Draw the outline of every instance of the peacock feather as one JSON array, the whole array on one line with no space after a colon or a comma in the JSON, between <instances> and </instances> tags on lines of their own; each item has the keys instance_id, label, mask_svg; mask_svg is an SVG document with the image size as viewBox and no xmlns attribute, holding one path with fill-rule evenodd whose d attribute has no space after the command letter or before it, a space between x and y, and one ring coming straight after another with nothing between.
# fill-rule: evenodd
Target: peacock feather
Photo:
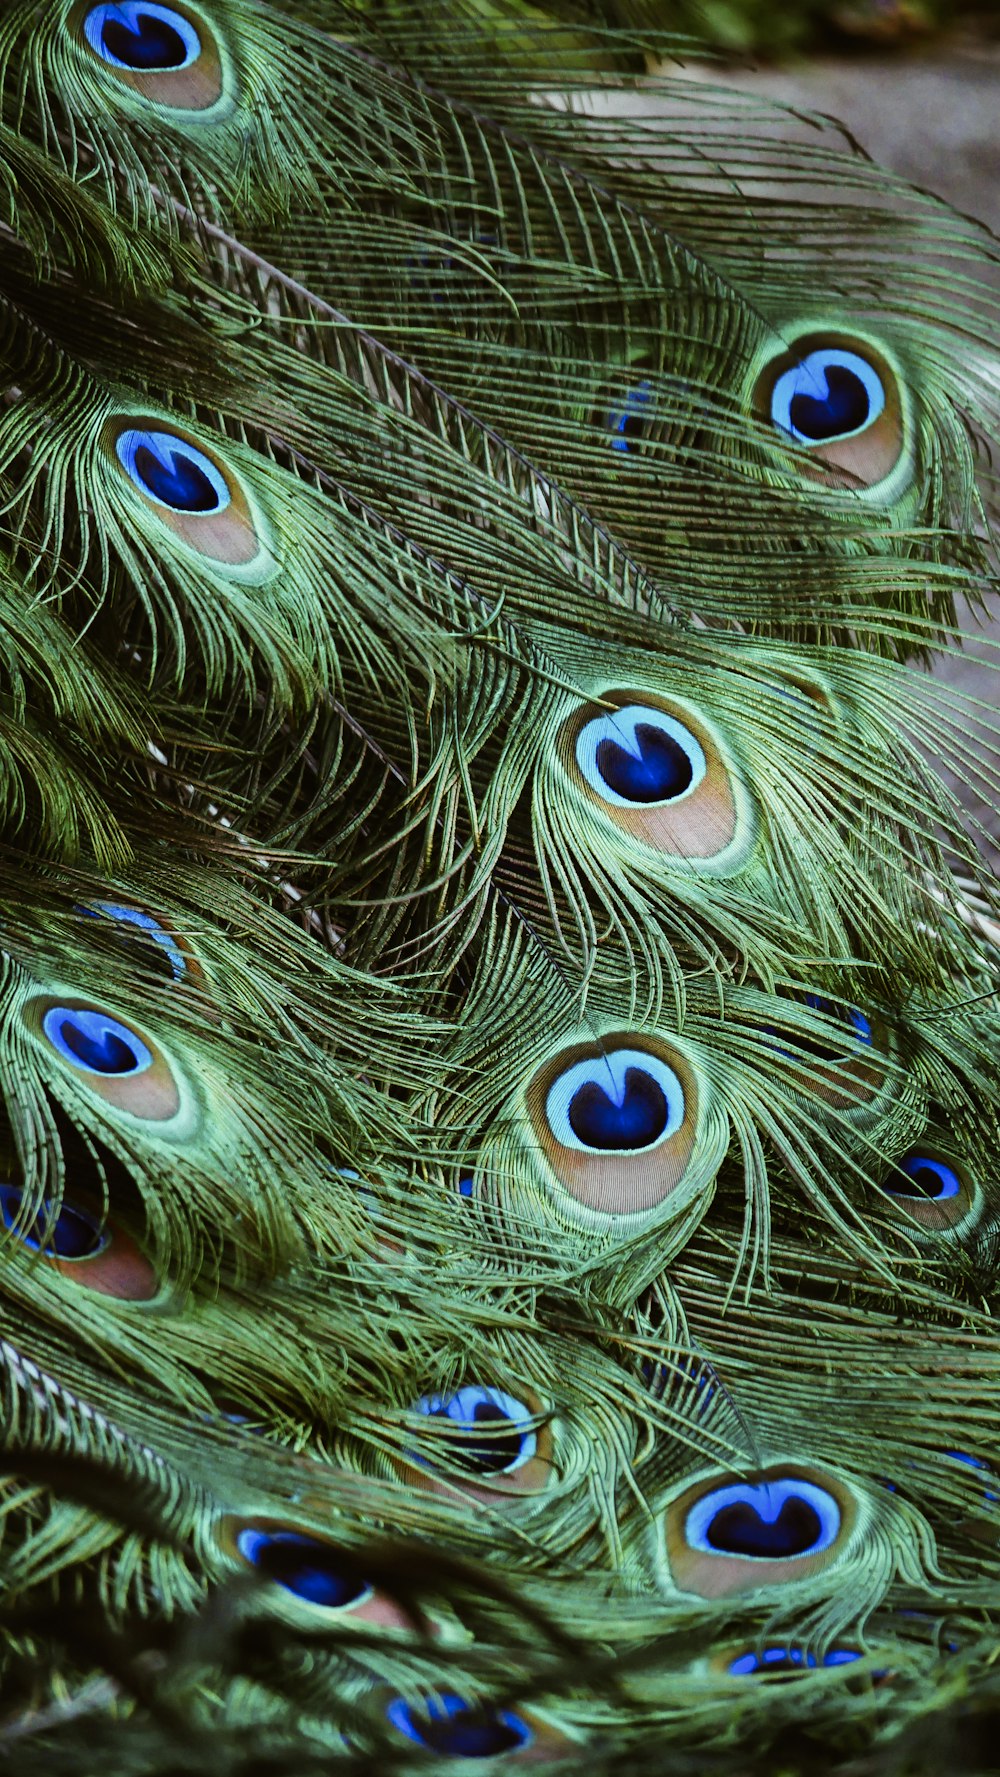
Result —
<instances>
[{"instance_id":1,"label":"peacock feather","mask_svg":"<svg viewBox=\"0 0 1000 1777\"><path fill-rule=\"evenodd\" d=\"M997 900L990 852L963 801L996 806L1000 775L982 711L927 671L994 592L998 514L997 245L984 229L873 167L830 129L688 79L658 14L496 0L7 0L0 17L0 1277L1 1753L12 1772L254 1776L520 1767L594 1773L929 1772L989 1764L1000 1575L1000 1357L991 1335L998 1247Z\"/></svg>"}]
</instances>

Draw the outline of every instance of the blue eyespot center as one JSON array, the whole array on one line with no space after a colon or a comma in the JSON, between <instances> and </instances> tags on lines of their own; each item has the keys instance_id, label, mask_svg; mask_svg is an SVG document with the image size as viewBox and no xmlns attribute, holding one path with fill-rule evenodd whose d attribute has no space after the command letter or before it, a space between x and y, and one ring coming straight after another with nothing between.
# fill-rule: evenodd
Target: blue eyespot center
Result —
<instances>
[{"instance_id":1,"label":"blue eyespot center","mask_svg":"<svg viewBox=\"0 0 1000 1777\"><path fill-rule=\"evenodd\" d=\"M737 1483L714 1489L701 1496L689 1510L684 1531L689 1545L709 1553L738 1556L754 1560L781 1560L819 1554L832 1545L840 1531L841 1512L833 1496L812 1483L786 1477L757 1484Z\"/></svg>"},{"instance_id":2,"label":"blue eyespot center","mask_svg":"<svg viewBox=\"0 0 1000 1777\"><path fill-rule=\"evenodd\" d=\"M634 730L634 747L623 746L617 740L605 739L599 742L596 751L596 767L604 783L624 800L640 803L652 803L673 799L689 788L693 778L693 766L687 752L672 736L648 724L638 724Z\"/></svg>"},{"instance_id":3,"label":"blue eyespot center","mask_svg":"<svg viewBox=\"0 0 1000 1777\"><path fill-rule=\"evenodd\" d=\"M241 1530L235 1541L242 1557L259 1572L305 1602L328 1609L342 1610L358 1604L371 1596L371 1586L343 1570L343 1557L332 1547L304 1533L281 1530L267 1531L249 1525Z\"/></svg>"},{"instance_id":4,"label":"blue eyespot center","mask_svg":"<svg viewBox=\"0 0 1000 1777\"><path fill-rule=\"evenodd\" d=\"M153 1056L146 1044L135 1032L109 1014L95 1009L74 1008L56 1005L47 1010L43 1020L43 1030L47 1039L61 1056L75 1067L87 1073L120 1077L142 1073L152 1066Z\"/></svg>"},{"instance_id":5,"label":"blue eyespot center","mask_svg":"<svg viewBox=\"0 0 1000 1777\"><path fill-rule=\"evenodd\" d=\"M389 1722L413 1743L444 1756L471 1758L490 1758L503 1753L519 1751L531 1743L533 1736L528 1724L510 1710L491 1710L488 1706L468 1703L453 1693L445 1692L426 1700L419 1711L398 1697L389 1704L386 1713Z\"/></svg>"},{"instance_id":6,"label":"blue eyespot center","mask_svg":"<svg viewBox=\"0 0 1000 1777\"><path fill-rule=\"evenodd\" d=\"M84 21L84 37L90 48L107 64L139 72L177 71L191 65L201 55L201 43L195 27L175 9L152 0L118 0L117 4L101 4L92 8Z\"/></svg>"},{"instance_id":7,"label":"blue eyespot center","mask_svg":"<svg viewBox=\"0 0 1000 1777\"><path fill-rule=\"evenodd\" d=\"M110 1236L89 1214L64 1201L57 1210L49 1199L42 1202L33 1220L26 1225L20 1220L24 1198L24 1189L9 1183L0 1183L0 1215L6 1228L15 1234L25 1248L64 1260L80 1260L94 1257L110 1244Z\"/></svg>"},{"instance_id":8,"label":"blue eyespot center","mask_svg":"<svg viewBox=\"0 0 1000 1777\"><path fill-rule=\"evenodd\" d=\"M655 1054L635 1049L619 1049L577 1062L555 1078L546 1099L546 1116L554 1137L564 1145L595 1152L634 1152L647 1149L676 1132L684 1119L684 1092L677 1074Z\"/></svg>"},{"instance_id":9,"label":"blue eyespot center","mask_svg":"<svg viewBox=\"0 0 1000 1777\"><path fill-rule=\"evenodd\" d=\"M574 1133L584 1145L603 1151L627 1151L650 1146L664 1133L668 1119L668 1105L661 1084L644 1069L631 1067L626 1069L620 1094L597 1081L586 1081L574 1094L569 1105L569 1122Z\"/></svg>"},{"instance_id":10,"label":"blue eyespot center","mask_svg":"<svg viewBox=\"0 0 1000 1777\"><path fill-rule=\"evenodd\" d=\"M945 1201L958 1197L961 1192L961 1181L955 1168L915 1149L898 1163L896 1172L912 1183L913 1189L908 1190L890 1178L883 1187L893 1197L919 1201Z\"/></svg>"},{"instance_id":11,"label":"blue eyespot center","mask_svg":"<svg viewBox=\"0 0 1000 1777\"><path fill-rule=\"evenodd\" d=\"M631 704L592 718L582 726L576 740L576 762L586 782L603 800L615 806L666 804L694 790L704 777L708 766L704 751L692 732L675 718L652 706Z\"/></svg>"},{"instance_id":12,"label":"blue eyespot center","mask_svg":"<svg viewBox=\"0 0 1000 1777\"><path fill-rule=\"evenodd\" d=\"M90 906L81 905L76 909L80 914L94 918L104 917L123 929L123 938L130 944L130 955L140 946L158 972L166 974L174 981L179 981L187 972L187 962L176 940L152 915L136 907L101 900Z\"/></svg>"},{"instance_id":13,"label":"blue eyespot center","mask_svg":"<svg viewBox=\"0 0 1000 1777\"><path fill-rule=\"evenodd\" d=\"M531 1410L523 1403L499 1389L472 1384L464 1386L451 1395L434 1395L423 1397L416 1403L417 1410L432 1419L449 1421L457 1435L448 1442L448 1451L456 1465L478 1474L509 1474L520 1468L536 1454L537 1435L533 1427Z\"/></svg>"},{"instance_id":14,"label":"blue eyespot center","mask_svg":"<svg viewBox=\"0 0 1000 1777\"><path fill-rule=\"evenodd\" d=\"M837 348L822 348L810 352L776 379L771 398L771 417L776 426L804 445L822 444L857 435L873 423L885 409L886 393L880 374L860 354Z\"/></svg>"},{"instance_id":15,"label":"blue eyespot center","mask_svg":"<svg viewBox=\"0 0 1000 1777\"><path fill-rule=\"evenodd\" d=\"M207 455L187 440L165 430L146 430L135 428L119 433L115 446L118 459L135 486L154 501L174 511L201 516L216 515L226 509L232 500L224 475Z\"/></svg>"}]
</instances>

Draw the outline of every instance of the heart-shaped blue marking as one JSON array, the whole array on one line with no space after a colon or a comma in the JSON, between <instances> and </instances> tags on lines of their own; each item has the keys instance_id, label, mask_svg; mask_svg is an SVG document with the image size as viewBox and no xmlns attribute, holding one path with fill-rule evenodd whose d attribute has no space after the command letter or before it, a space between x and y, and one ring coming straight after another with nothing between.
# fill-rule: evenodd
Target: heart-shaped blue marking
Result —
<instances>
[{"instance_id":1,"label":"heart-shaped blue marking","mask_svg":"<svg viewBox=\"0 0 1000 1777\"><path fill-rule=\"evenodd\" d=\"M872 424L886 408L884 384L876 371L860 354L837 348L822 348L810 352L777 379L771 396L771 415L774 423L802 444L812 445L852 436Z\"/></svg>"},{"instance_id":2,"label":"heart-shaped blue marking","mask_svg":"<svg viewBox=\"0 0 1000 1777\"><path fill-rule=\"evenodd\" d=\"M634 744L628 745L611 738L601 740L596 749L596 767L604 783L625 801L646 804L672 799L689 788L693 778L692 762L686 750L668 733L647 723L638 723L633 730Z\"/></svg>"},{"instance_id":3,"label":"heart-shaped blue marking","mask_svg":"<svg viewBox=\"0 0 1000 1777\"><path fill-rule=\"evenodd\" d=\"M104 1076L126 1076L143 1072L152 1065L152 1053L136 1033L109 1014L96 1009L55 1006L46 1011L43 1021L44 1034L63 1058L84 1071Z\"/></svg>"},{"instance_id":4,"label":"heart-shaped blue marking","mask_svg":"<svg viewBox=\"0 0 1000 1777\"><path fill-rule=\"evenodd\" d=\"M92 8L84 22L84 36L90 47L108 64L139 72L168 72L188 67L201 53L201 43L194 26L175 9L152 0L119 0L113 4L102 4Z\"/></svg>"},{"instance_id":5,"label":"heart-shaped blue marking","mask_svg":"<svg viewBox=\"0 0 1000 1777\"><path fill-rule=\"evenodd\" d=\"M835 1542L841 1523L840 1509L832 1495L812 1483L788 1477L757 1484L737 1482L704 1493L688 1511L684 1534L690 1546L711 1554L732 1555L758 1560L781 1560L819 1554Z\"/></svg>"}]
</instances>

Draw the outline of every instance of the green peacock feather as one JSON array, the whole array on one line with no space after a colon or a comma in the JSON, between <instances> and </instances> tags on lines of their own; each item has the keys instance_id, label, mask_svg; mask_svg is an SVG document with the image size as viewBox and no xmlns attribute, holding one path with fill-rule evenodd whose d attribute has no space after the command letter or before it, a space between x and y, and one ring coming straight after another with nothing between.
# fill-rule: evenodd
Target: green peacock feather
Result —
<instances>
[{"instance_id":1,"label":"green peacock feather","mask_svg":"<svg viewBox=\"0 0 1000 1777\"><path fill-rule=\"evenodd\" d=\"M995 808L1000 776L981 710L925 670L959 645L958 611L987 605L996 581L996 244L982 229L879 171L826 130L669 71L677 16L424 0L8 0L0 19L0 1286L1 1753L12 1772L234 1777L526 1767L598 1774L988 1771L997 1696L1000 1354L992 1334L998 1244L997 891L964 800Z\"/></svg>"}]
</instances>

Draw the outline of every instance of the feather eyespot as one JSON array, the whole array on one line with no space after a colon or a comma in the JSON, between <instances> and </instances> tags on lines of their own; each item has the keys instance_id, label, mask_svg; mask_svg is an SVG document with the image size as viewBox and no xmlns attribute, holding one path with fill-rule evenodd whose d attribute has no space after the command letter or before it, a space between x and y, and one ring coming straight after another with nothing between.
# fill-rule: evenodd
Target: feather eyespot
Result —
<instances>
[{"instance_id":1,"label":"feather eyespot","mask_svg":"<svg viewBox=\"0 0 1000 1777\"><path fill-rule=\"evenodd\" d=\"M246 492L232 471L207 444L160 420L133 418L117 420L107 433L115 465L132 490L161 523L201 556L229 567L246 567L262 553L262 543Z\"/></svg>"},{"instance_id":2,"label":"feather eyespot","mask_svg":"<svg viewBox=\"0 0 1000 1777\"><path fill-rule=\"evenodd\" d=\"M289 1530L267 1530L251 1525L239 1530L235 1539L237 1551L247 1564L303 1601L328 1610L346 1610L370 1601L374 1588L352 1574L345 1574L338 1563L336 1551L316 1538Z\"/></svg>"},{"instance_id":3,"label":"feather eyespot","mask_svg":"<svg viewBox=\"0 0 1000 1777\"><path fill-rule=\"evenodd\" d=\"M699 1091L692 1069L678 1053L656 1039L622 1034L559 1051L532 1079L525 1098L538 1143L561 1185L585 1208L611 1215L628 1215L650 1210L667 1198L681 1182L693 1154L699 1118Z\"/></svg>"},{"instance_id":4,"label":"feather eyespot","mask_svg":"<svg viewBox=\"0 0 1000 1777\"><path fill-rule=\"evenodd\" d=\"M652 384L645 379L624 393L617 405L610 410L607 422L611 437L611 448L620 453L630 453L643 436L652 415L654 401Z\"/></svg>"},{"instance_id":5,"label":"feather eyespot","mask_svg":"<svg viewBox=\"0 0 1000 1777\"><path fill-rule=\"evenodd\" d=\"M182 1107L182 1090L170 1062L154 1040L108 1009L71 996L33 999L26 1009L27 1025L46 1049L74 1079L113 1106L143 1121L164 1123L177 1117Z\"/></svg>"},{"instance_id":6,"label":"feather eyespot","mask_svg":"<svg viewBox=\"0 0 1000 1777\"><path fill-rule=\"evenodd\" d=\"M840 334L804 334L771 360L758 379L755 404L779 434L808 452L837 484L857 488L875 487L893 473L902 456L904 442L903 399L898 378L884 356L865 341Z\"/></svg>"},{"instance_id":7,"label":"feather eyespot","mask_svg":"<svg viewBox=\"0 0 1000 1777\"><path fill-rule=\"evenodd\" d=\"M99 901L88 905L81 905L76 909L82 916L107 919L120 929L122 943L131 959L141 955L158 974L164 974L173 982L179 982L196 970L193 960L172 932L156 918L139 907L108 901Z\"/></svg>"},{"instance_id":8,"label":"feather eyespot","mask_svg":"<svg viewBox=\"0 0 1000 1777\"><path fill-rule=\"evenodd\" d=\"M779 1033L771 1024L763 1027L767 1045L797 1067L810 1094L836 1110L856 1109L872 1100L885 1083L886 1069L879 1055L887 1035L881 1023L857 1007L835 1001L815 992L785 994L835 1026L828 1035L796 1026Z\"/></svg>"},{"instance_id":9,"label":"feather eyespot","mask_svg":"<svg viewBox=\"0 0 1000 1777\"><path fill-rule=\"evenodd\" d=\"M22 1188L9 1183L0 1183L0 1215L7 1230L13 1233L26 1249L70 1263L93 1258L106 1249L110 1241L110 1234L95 1217L65 1200L57 1207L47 1199L41 1203L32 1222L26 1224L21 1220L25 1194Z\"/></svg>"},{"instance_id":10,"label":"feather eyespot","mask_svg":"<svg viewBox=\"0 0 1000 1777\"><path fill-rule=\"evenodd\" d=\"M223 94L223 73L220 46L205 22L185 6L168 5L159 0L118 0L114 3L94 4L83 14L81 35L84 45L118 81L146 99L167 108L197 112L212 108Z\"/></svg>"},{"instance_id":11,"label":"feather eyespot","mask_svg":"<svg viewBox=\"0 0 1000 1777\"><path fill-rule=\"evenodd\" d=\"M968 1452L959 1450L949 1450L943 1453L950 1460L981 1472L992 1481L996 1480L995 1473L988 1462ZM1000 1499L1000 1495L990 1487L983 1487L981 1498L987 1504L997 1503Z\"/></svg>"},{"instance_id":12,"label":"feather eyespot","mask_svg":"<svg viewBox=\"0 0 1000 1777\"><path fill-rule=\"evenodd\" d=\"M412 1628L412 1620L389 1596L377 1590L359 1568L355 1555L317 1534L295 1528L280 1520L254 1517L224 1519L219 1530L221 1545L229 1556L268 1581L297 1606L353 1618L370 1625L388 1628Z\"/></svg>"},{"instance_id":13,"label":"feather eyespot","mask_svg":"<svg viewBox=\"0 0 1000 1777\"><path fill-rule=\"evenodd\" d=\"M497 1710L484 1705L469 1702L454 1693L442 1691L424 1701L419 1710L398 1696L390 1702L386 1710L387 1721L410 1742L440 1756L476 1759L491 1759L500 1755L520 1752L531 1746L535 1736L527 1721L511 1709Z\"/></svg>"},{"instance_id":14,"label":"feather eyespot","mask_svg":"<svg viewBox=\"0 0 1000 1777\"><path fill-rule=\"evenodd\" d=\"M549 1482L552 1472L552 1432L547 1422L539 1423L541 1408L537 1399L525 1401L495 1387L472 1382L449 1393L426 1395L416 1402L413 1410L429 1419L438 1429L422 1451L407 1451L407 1468L412 1478L435 1490L459 1488L467 1496L495 1500L497 1492L536 1493ZM435 1456L442 1463L439 1477L428 1471Z\"/></svg>"},{"instance_id":15,"label":"feather eyespot","mask_svg":"<svg viewBox=\"0 0 1000 1777\"><path fill-rule=\"evenodd\" d=\"M600 703L583 704L564 725L558 746L561 763L580 793L622 832L682 864L729 870L742 863L752 832L749 804L741 783L707 724L684 706L646 691L615 689L602 693Z\"/></svg>"},{"instance_id":16,"label":"feather eyespot","mask_svg":"<svg viewBox=\"0 0 1000 1777\"><path fill-rule=\"evenodd\" d=\"M24 1214L25 1189L9 1182L0 1182L0 1217L11 1236L30 1252L37 1252L42 1260L73 1282L112 1298L133 1301L148 1301L157 1294L159 1286L155 1270L127 1233L80 1203L63 1198L59 1205L44 1199L29 1220Z\"/></svg>"},{"instance_id":17,"label":"feather eyespot","mask_svg":"<svg viewBox=\"0 0 1000 1777\"><path fill-rule=\"evenodd\" d=\"M896 1163L892 1172L882 1183L882 1190L891 1200L898 1221L914 1234L946 1233L956 1230L978 1212L980 1194L959 1162L932 1144L922 1143L913 1147Z\"/></svg>"},{"instance_id":18,"label":"feather eyespot","mask_svg":"<svg viewBox=\"0 0 1000 1777\"><path fill-rule=\"evenodd\" d=\"M710 1598L786 1582L817 1573L839 1558L852 1538L858 1510L848 1489L832 1476L793 1467L768 1469L756 1481L727 1480L702 1481L687 1489L668 1508L665 1528L667 1561L677 1588Z\"/></svg>"}]
</instances>

